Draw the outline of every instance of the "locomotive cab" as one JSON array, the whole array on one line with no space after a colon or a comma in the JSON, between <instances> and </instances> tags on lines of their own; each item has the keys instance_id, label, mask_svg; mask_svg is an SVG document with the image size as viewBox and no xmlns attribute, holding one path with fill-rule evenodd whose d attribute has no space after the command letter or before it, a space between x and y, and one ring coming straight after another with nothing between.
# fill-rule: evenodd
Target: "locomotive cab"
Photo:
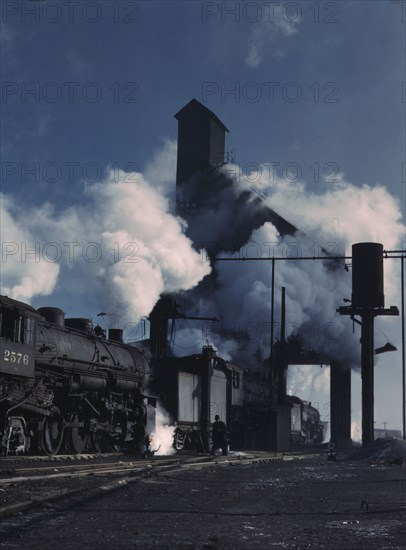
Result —
<instances>
[{"instance_id":1,"label":"locomotive cab","mask_svg":"<svg viewBox=\"0 0 406 550\"><path fill-rule=\"evenodd\" d=\"M5 374L31 378L34 376L35 356L35 341L36 321L41 318L32 307L17 301L12 300L6 297L1 297L0 302L0 340L1 352L0 373Z\"/></svg>"}]
</instances>

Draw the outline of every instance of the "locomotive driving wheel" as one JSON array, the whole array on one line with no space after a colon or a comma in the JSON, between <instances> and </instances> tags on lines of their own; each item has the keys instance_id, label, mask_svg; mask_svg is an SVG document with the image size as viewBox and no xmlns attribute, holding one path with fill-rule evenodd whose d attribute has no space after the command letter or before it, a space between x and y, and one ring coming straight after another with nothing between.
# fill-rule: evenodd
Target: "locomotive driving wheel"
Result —
<instances>
[{"instance_id":1,"label":"locomotive driving wheel","mask_svg":"<svg viewBox=\"0 0 406 550\"><path fill-rule=\"evenodd\" d=\"M183 450L185 447L186 436L186 432L178 428L175 430L174 439L174 446L177 451Z\"/></svg>"},{"instance_id":2,"label":"locomotive driving wheel","mask_svg":"<svg viewBox=\"0 0 406 550\"><path fill-rule=\"evenodd\" d=\"M99 429L98 431L91 433L90 440L90 446L93 452L100 453L110 452L112 450L111 447L109 438L107 433Z\"/></svg>"},{"instance_id":3,"label":"locomotive driving wheel","mask_svg":"<svg viewBox=\"0 0 406 550\"><path fill-rule=\"evenodd\" d=\"M67 432L67 441L69 449L75 453L78 454L82 453L86 446L87 440L87 432L88 432L83 414L79 413L72 413L69 419L70 426Z\"/></svg>"},{"instance_id":4,"label":"locomotive driving wheel","mask_svg":"<svg viewBox=\"0 0 406 550\"><path fill-rule=\"evenodd\" d=\"M51 415L44 420L40 436L40 448L48 455L54 455L60 450L63 439L63 420L58 408L54 407L51 412Z\"/></svg>"}]
</instances>

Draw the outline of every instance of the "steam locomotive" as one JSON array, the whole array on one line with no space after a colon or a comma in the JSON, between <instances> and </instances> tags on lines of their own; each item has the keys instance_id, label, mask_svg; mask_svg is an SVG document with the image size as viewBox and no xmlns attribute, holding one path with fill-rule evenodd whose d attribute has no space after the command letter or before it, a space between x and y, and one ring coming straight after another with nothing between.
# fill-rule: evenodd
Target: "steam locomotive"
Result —
<instances>
[{"instance_id":1,"label":"steam locomotive","mask_svg":"<svg viewBox=\"0 0 406 550\"><path fill-rule=\"evenodd\" d=\"M119 446L135 444L143 440L153 428L156 400L146 392L150 374L150 365L144 353L122 342L122 332L117 329L110 331L107 339L100 326L94 329L89 319L64 319L64 314L59 308L41 308L37 310L28 305L0 295L0 453L5 454L41 451L51 456L63 449L69 452L80 453L85 450L104 451L115 449Z\"/></svg>"},{"instance_id":2,"label":"steam locomotive","mask_svg":"<svg viewBox=\"0 0 406 550\"><path fill-rule=\"evenodd\" d=\"M312 406L311 403L304 401L295 396L288 396L287 400L291 405L291 441L292 447L301 446L314 446L322 444L324 439L327 423L321 420L320 414L319 410Z\"/></svg>"}]
</instances>

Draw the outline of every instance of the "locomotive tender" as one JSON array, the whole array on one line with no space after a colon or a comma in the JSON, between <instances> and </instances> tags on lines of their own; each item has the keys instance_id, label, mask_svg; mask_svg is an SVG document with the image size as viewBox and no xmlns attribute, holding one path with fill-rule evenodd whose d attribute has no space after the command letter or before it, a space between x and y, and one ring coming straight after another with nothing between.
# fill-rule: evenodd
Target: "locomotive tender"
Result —
<instances>
[{"instance_id":1,"label":"locomotive tender","mask_svg":"<svg viewBox=\"0 0 406 550\"><path fill-rule=\"evenodd\" d=\"M108 340L99 326L94 329L89 319L65 319L62 311L57 308L41 308L37 310L28 305L0 295L0 453L5 454L38 450L51 455L63 450L76 453L86 450L105 451L143 441L154 423L155 399L146 393L150 372L150 365L143 352L122 342L122 333L118 329L110 331Z\"/></svg>"},{"instance_id":2,"label":"locomotive tender","mask_svg":"<svg viewBox=\"0 0 406 550\"><path fill-rule=\"evenodd\" d=\"M205 452L210 451L210 441L211 427L217 413L222 418L231 433L236 418L238 418L243 407L243 390L242 383L243 369L225 361L219 357L211 346L205 345L201 354L179 357L168 357L162 358L153 363L153 372L152 389L159 397L160 402L176 424L174 439L174 446L176 450L189 449L195 449Z\"/></svg>"},{"instance_id":3,"label":"locomotive tender","mask_svg":"<svg viewBox=\"0 0 406 550\"><path fill-rule=\"evenodd\" d=\"M227 426L228 440L232 449L267 449L269 445L269 383L264 377L226 361L218 356L212 346L206 345L200 354L178 357L164 357L153 363L152 389L159 397L159 401L170 415L176 426L174 437L175 450L191 449L207 452L210 448L210 434L215 415L218 413ZM320 421L320 412L309 403L294 396L287 396L286 401L290 406L291 446L316 446L322 444L325 431L325 423Z\"/></svg>"}]
</instances>

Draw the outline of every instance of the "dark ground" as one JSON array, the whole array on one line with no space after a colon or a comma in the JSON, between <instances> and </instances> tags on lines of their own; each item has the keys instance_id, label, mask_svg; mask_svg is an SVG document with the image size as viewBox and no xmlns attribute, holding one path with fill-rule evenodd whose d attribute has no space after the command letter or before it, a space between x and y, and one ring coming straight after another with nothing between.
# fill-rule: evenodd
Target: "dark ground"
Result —
<instances>
[{"instance_id":1,"label":"dark ground","mask_svg":"<svg viewBox=\"0 0 406 550\"><path fill-rule=\"evenodd\" d=\"M92 501L77 502L67 510L54 503L38 516L31 511L0 521L0 549L59 550L71 549L104 550L176 549L181 550L206 549L318 549L367 550L406 549L406 491L405 466L374 465L360 461L327 462L325 455L320 457L250 464L224 463L162 474L152 474L148 479L135 479L114 492Z\"/></svg>"}]
</instances>

